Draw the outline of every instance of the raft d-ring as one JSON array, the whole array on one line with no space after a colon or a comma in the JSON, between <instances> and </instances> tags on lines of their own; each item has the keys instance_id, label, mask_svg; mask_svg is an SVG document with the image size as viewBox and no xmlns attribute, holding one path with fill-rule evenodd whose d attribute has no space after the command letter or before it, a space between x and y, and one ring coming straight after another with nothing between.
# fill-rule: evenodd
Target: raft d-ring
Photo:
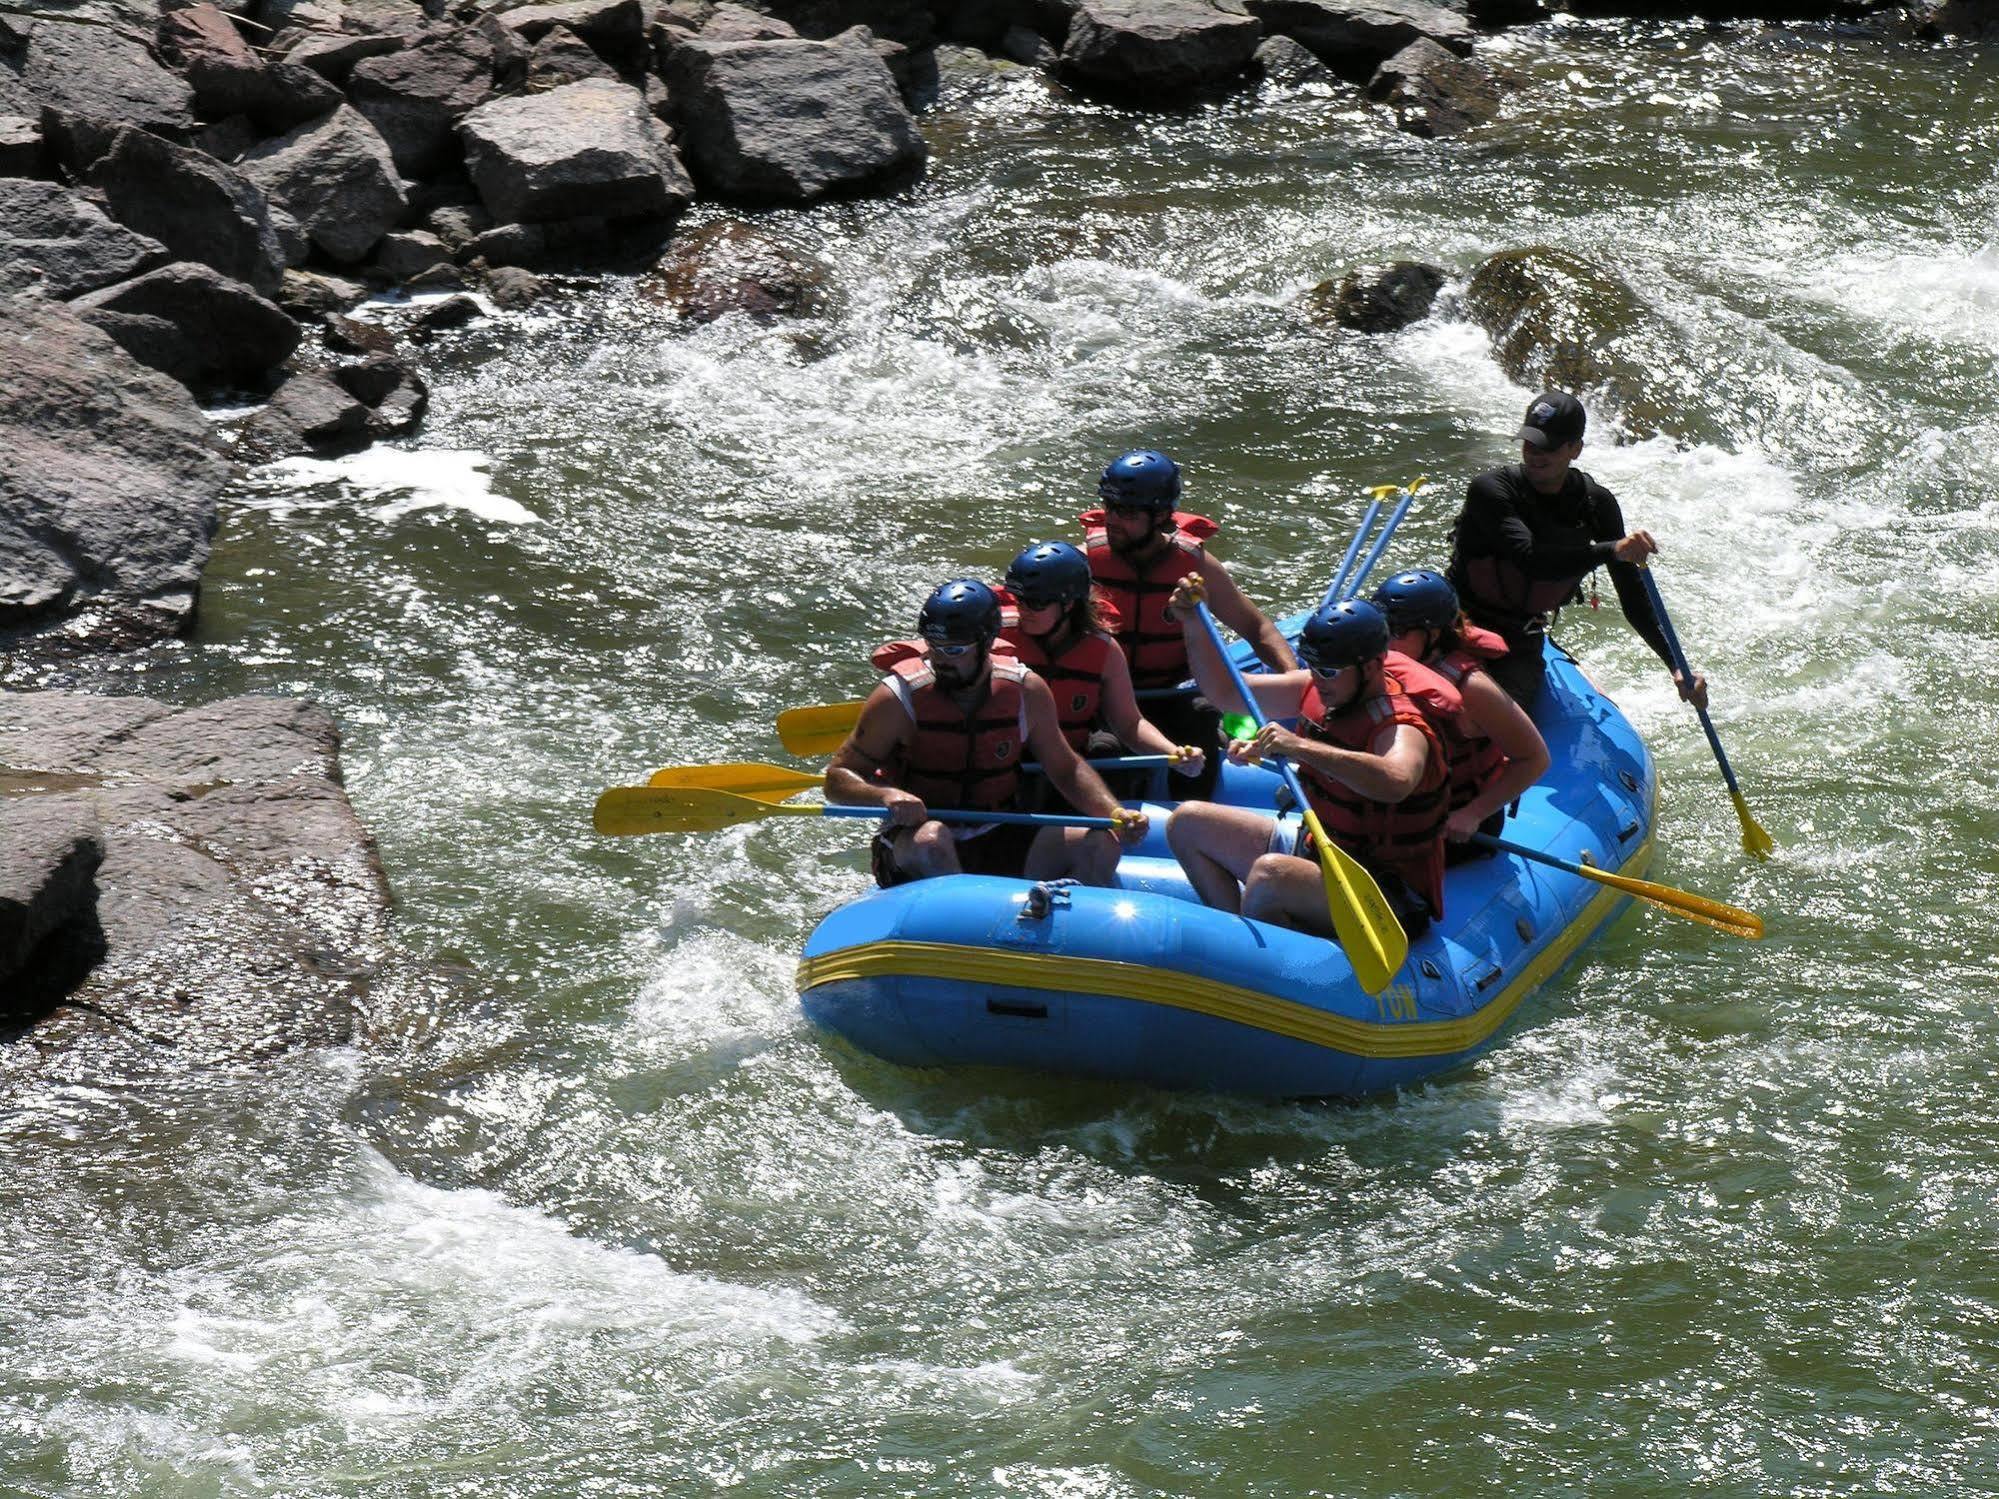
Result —
<instances>
[{"instance_id":1,"label":"raft d-ring","mask_svg":"<svg viewBox=\"0 0 1999 1499\"><path fill-rule=\"evenodd\" d=\"M1055 905L1068 905L1070 889L1079 883L1076 879L1065 878L1038 882L1030 887L1016 920L1020 922L1046 919Z\"/></svg>"}]
</instances>

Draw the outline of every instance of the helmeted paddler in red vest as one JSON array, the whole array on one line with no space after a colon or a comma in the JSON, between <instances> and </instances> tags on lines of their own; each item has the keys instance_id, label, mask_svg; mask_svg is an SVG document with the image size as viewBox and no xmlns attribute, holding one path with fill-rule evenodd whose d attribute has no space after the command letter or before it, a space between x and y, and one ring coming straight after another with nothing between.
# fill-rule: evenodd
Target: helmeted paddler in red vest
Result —
<instances>
[{"instance_id":1,"label":"helmeted paddler in red vest","mask_svg":"<svg viewBox=\"0 0 1999 1499\"><path fill-rule=\"evenodd\" d=\"M1442 912L1443 834L1448 813L1447 756L1435 722L1459 712L1456 692L1418 663L1389 656L1388 622L1369 602L1346 599L1323 607L1308 619L1297 640L1302 669L1245 678L1266 722L1253 739L1231 741L1227 756L1239 764L1278 754L1290 759L1327 834L1373 875L1413 940ZM1183 803L1168 824L1168 842L1204 903L1278 925L1332 935L1321 870L1299 818L1274 819L1267 811L1210 803ZM1192 662L1203 691L1230 713L1244 708L1206 631L1197 621L1185 631ZM1175 597L1190 614L1196 594L1188 587Z\"/></svg>"},{"instance_id":2,"label":"helmeted paddler in red vest","mask_svg":"<svg viewBox=\"0 0 1999 1499\"><path fill-rule=\"evenodd\" d=\"M1671 654L1637 569L1659 548L1648 530L1627 531L1616 496L1572 464L1582 451L1587 412L1572 394L1549 390L1535 396L1519 429L1522 463L1490 470L1473 478L1452 533L1452 553L1446 573L1469 619L1501 636L1509 652L1490 668L1496 681L1531 713L1545 682L1544 637L1555 613L1577 597L1584 577L1600 566L1607 569L1626 620L1672 671ZM1681 698L1705 708L1707 683L1698 673L1688 682L1672 673Z\"/></svg>"},{"instance_id":3,"label":"helmeted paddler in red vest","mask_svg":"<svg viewBox=\"0 0 1999 1499\"><path fill-rule=\"evenodd\" d=\"M1106 627L1121 648L1138 691L1173 687L1190 677L1188 656L1170 600L1181 578L1193 573L1202 579L1210 609L1218 619L1254 645L1258 658L1273 670L1293 670L1297 662L1273 623L1244 596L1223 564L1206 553L1204 544L1220 530L1212 520L1177 509L1182 490L1181 471L1170 457L1153 449L1125 452L1104 469L1098 486L1103 505L1080 514L1090 568L1101 595ZM1187 696L1141 697L1141 710L1170 740L1209 747L1218 743L1219 714L1212 706ZM1207 797L1219 772L1220 758L1210 753L1206 768L1187 790L1188 796Z\"/></svg>"},{"instance_id":4,"label":"helmeted paddler in red vest","mask_svg":"<svg viewBox=\"0 0 1999 1499\"><path fill-rule=\"evenodd\" d=\"M1003 585L1014 606L1015 621L1002 626L998 648L1022 662L1048 683L1065 739L1079 755L1115 756L1129 753L1167 756L1176 773L1197 777L1204 769L1205 754L1200 746L1176 745L1141 715L1123 652L1105 631L1089 564L1082 550L1060 540L1032 543L1012 560Z\"/></svg>"},{"instance_id":5,"label":"helmeted paddler in red vest","mask_svg":"<svg viewBox=\"0 0 1999 1499\"><path fill-rule=\"evenodd\" d=\"M1502 835L1506 808L1545 773L1551 760L1545 743L1529 716L1493 679L1489 666L1507 655L1504 640L1466 620L1450 582L1434 570L1416 570L1396 575L1378 588L1370 600L1388 621L1391 651L1426 666L1457 689L1463 708L1454 721L1437 723L1449 765L1448 794L1450 813L1445 826L1447 863L1489 855L1490 849L1467 842L1474 832Z\"/></svg>"},{"instance_id":6,"label":"helmeted paddler in red vest","mask_svg":"<svg viewBox=\"0 0 1999 1499\"><path fill-rule=\"evenodd\" d=\"M1041 879L1072 878L1091 884L1110 884L1123 843L1136 843L1146 832L1145 815L1125 810L1064 739L1049 686L1028 667L993 650L1001 624L1001 602L990 587L973 579L943 583L927 598L917 621L923 652L898 661L865 702L855 729L828 764L824 785L829 802L882 806L890 824L875 840L872 867L884 887L919 878L963 872ZM1023 760L1038 760L1051 783L1079 812L1118 820L1118 831L991 824L946 824L929 817L929 807L995 811L1015 809Z\"/></svg>"}]
</instances>

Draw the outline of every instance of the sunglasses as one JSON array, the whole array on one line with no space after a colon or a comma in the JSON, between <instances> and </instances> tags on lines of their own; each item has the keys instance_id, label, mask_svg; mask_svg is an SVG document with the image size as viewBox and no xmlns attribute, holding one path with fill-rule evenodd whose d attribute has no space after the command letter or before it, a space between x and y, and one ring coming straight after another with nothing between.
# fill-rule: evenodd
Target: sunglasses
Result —
<instances>
[{"instance_id":1,"label":"sunglasses","mask_svg":"<svg viewBox=\"0 0 1999 1499\"><path fill-rule=\"evenodd\" d=\"M930 648L941 655L954 660L961 658L969 653L982 649L981 645L975 642L951 644L932 642Z\"/></svg>"},{"instance_id":2,"label":"sunglasses","mask_svg":"<svg viewBox=\"0 0 1999 1499\"><path fill-rule=\"evenodd\" d=\"M1326 679L1334 678L1351 667L1344 665L1340 666L1326 667L1308 663L1307 668L1314 676Z\"/></svg>"}]
</instances>

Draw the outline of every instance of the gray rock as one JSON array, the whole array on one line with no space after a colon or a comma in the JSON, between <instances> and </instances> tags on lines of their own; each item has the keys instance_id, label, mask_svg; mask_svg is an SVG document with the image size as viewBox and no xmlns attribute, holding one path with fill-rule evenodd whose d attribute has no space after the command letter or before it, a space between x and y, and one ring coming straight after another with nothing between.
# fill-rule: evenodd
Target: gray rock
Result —
<instances>
[{"instance_id":1,"label":"gray rock","mask_svg":"<svg viewBox=\"0 0 1999 1499\"><path fill-rule=\"evenodd\" d=\"M1551 12L1543 0L1467 0L1466 13L1475 24L1483 28L1498 29L1535 24L1548 18Z\"/></svg>"},{"instance_id":2,"label":"gray rock","mask_svg":"<svg viewBox=\"0 0 1999 1499\"><path fill-rule=\"evenodd\" d=\"M371 439L399 435L416 427L427 410L429 388L413 365L391 354L373 354L360 361L343 365L333 370L335 381L369 408L368 429Z\"/></svg>"},{"instance_id":3,"label":"gray rock","mask_svg":"<svg viewBox=\"0 0 1999 1499\"><path fill-rule=\"evenodd\" d=\"M808 313L817 306L826 278L826 269L804 252L765 231L737 222L720 220L676 237L657 271L639 284L640 294L664 304L696 322L706 323L734 311L761 318Z\"/></svg>"},{"instance_id":4,"label":"gray rock","mask_svg":"<svg viewBox=\"0 0 1999 1499\"><path fill-rule=\"evenodd\" d=\"M369 289L363 282L317 272L288 269L284 274L277 299L280 306L296 317L305 319L358 304L369 296Z\"/></svg>"},{"instance_id":5,"label":"gray rock","mask_svg":"<svg viewBox=\"0 0 1999 1499\"><path fill-rule=\"evenodd\" d=\"M478 233L456 250L454 258L461 263L494 267L535 267L548 265L553 252L545 225L531 223L502 225Z\"/></svg>"},{"instance_id":6,"label":"gray rock","mask_svg":"<svg viewBox=\"0 0 1999 1499\"><path fill-rule=\"evenodd\" d=\"M523 268L508 266L499 266L488 270L483 277L486 292L495 304L506 310L517 310L533 304L544 294L544 286L540 278Z\"/></svg>"},{"instance_id":7,"label":"gray rock","mask_svg":"<svg viewBox=\"0 0 1999 1499\"><path fill-rule=\"evenodd\" d=\"M285 268L292 268L304 265L311 253L311 239L301 224L286 211L275 206L269 206L269 215Z\"/></svg>"},{"instance_id":8,"label":"gray rock","mask_svg":"<svg viewBox=\"0 0 1999 1499\"><path fill-rule=\"evenodd\" d=\"M582 39L566 27L556 26L549 29L534 46L528 57L526 68L526 86L530 91L543 92L589 78L619 79L617 72Z\"/></svg>"},{"instance_id":9,"label":"gray rock","mask_svg":"<svg viewBox=\"0 0 1999 1499\"><path fill-rule=\"evenodd\" d=\"M95 876L105 850L95 810L79 798L42 796L10 797L0 790L0 997L0 1017L14 1018L43 1011L73 990L102 951Z\"/></svg>"},{"instance_id":10,"label":"gray rock","mask_svg":"<svg viewBox=\"0 0 1999 1499\"><path fill-rule=\"evenodd\" d=\"M201 110L210 116L244 114L270 129L283 130L326 113L341 102L339 90L317 72L293 62L266 63L251 48L227 16L213 4L205 3L167 13L160 25L162 48L182 66Z\"/></svg>"},{"instance_id":11,"label":"gray rock","mask_svg":"<svg viewBox=\"0 0 1999 1499\"><path fill-rule=\"evenodd\" d=\"M1323 282L1305 298L1309 314L1315 319L1358 331L1377 333L1393 331L1426 318L1446 277L1443 268L1425 263L1405 260L1355 268L1336 281Z\"/></svg>"},{"instance_id":12,"label":"gray rock","mask_svg":"<svg viewBox=\"0 0 1999 1499\"><path fill-rule=\"evenodd\" d=\"M1329 84L1334 81L1330 70L1308 49L1288 36L1267 37L1257 48L1253 60L1266 79L1284 88L1299 88L1314 84Z\"/></svg>"},{"instance_id":13,"label":"gray rock","mask_svg":"<svg viewBox=\"0 0 1999 1499\"><path fill-rule=\"evenodd\" d=\"M185 710L142 699L59 693L0 693L0 762L51 788L37 800L102 824L96 907L106 952L67 1004L35 1023L27 1044L0 1048L0 1077L75 1067L80 1078L144 1058L213 1064L354 1039L361 1015L382 1005L379 977L389 962L388 891L369 839L340 788L337 729L325 710L307 701L240 697Z\"/></svg>"},{"instance_id":14,"label":"gray rock","mask_svg":"<svg viewBox=\"0 0 1999 1499\"><path fill-rule=\"evenodd\" d=\"M1501 103L1497 81L1477 59L1460 57L1424 38L1405 48L1379 67L1367 87L1369 97L1388 105L1400 130L1425 138L1456 135L1496 117Z\"/></svg>"},{"instance_id":15,"label":"gray rock","mask_svg":"<svg viewBox=\"0 0 1999 1499\"><path fill-rule=\"evenodd\" d=\"M997 50L999 55L1015 62L1047 72L1053 72L1059 67L1060 54L1048 41L1037 32L1025 26L1016 25L1007 28L998 41Z\"/></svg>"},{"instance_id":16,"label":"gray rock","mask_svg":"<svg viewBox=\"0 0 1999 1499\"><path fill-rule=\"evenodd\" d=\"M450 259L450 251L438 235L423 231L398 231L385 236L377 247L372 263L375 270L390 280L404 281Z\"/></svg>"},{"instance_id":17,"label":"gray rock","mask_svg":"<svg viewBox=\"0 0 1999 1499\"><path fill-rule=\"evenodd\" d=\"M338 262L359 262L400 219L406 207L405 194L388 147L371 124L355 110L344 105L321 120L311 122L249 151L237 166L262 188L268 198L298 220L318 248Z\"/></svg>"},{"instance_id":18,"label":"gray rock","mask_svg":"<svg viewBox=\"0 0 1999 1499\"><path fill-rule=\"evenodd\" d=\"M29 292L62 299L122 280L168 258L161 243L112 221L92 203L54 183L34 179L0 178L0 295Z\"/></svg>"},{"instance_id":19,"label":"gray rock","mask_svg":"<svg viewBox=\"0 0 1999 1499\"><path fill-rule=\"evenodd\" d=\"M357 64L368 58L384 56L400 51L408 44L403 36L384 34L362 35L333 35L309 32L293 32L292 39L282 52L285 61L308 67L335 84L344 82Z\"/></svg>"},{"instance_id":20,"label":"gray rock","mask_svg":"<svg viewBox=\"0 0 1999 1499\"><path fill-rule=\"evenodd\" d=\"M190 141L194 148L222 162L233 165L267 136L268 132L261 129L247 115L234 115L202 125ZM111 141L108 137L102 149L109 150ZM79 169L87 172L88 166ZM95 159L88 164L95 166Z\"/></svg>"},{"instance_id":21,"label":"gray rock","mask_svg":"<svg viewBox=\"0 0 1999 1499\"><path fill-rule=\"evenodd\" d=\"M913 53L930 49L938 39L931 0L756 0L759 7L792 26L802 38L827 40L858 26L866 26L875 37L899 45Z\"/></svg>"},{"instance_id":22,"label":"gray rock","mask_svg":"<svg viewBox=\"0 0 1999 1499\"><path fill-rule=\"evenodd\" d=\"M216 501L231 471L215 448L209 424L182 385L139 363L66 306L18 298L0 302L0 450L8 455L0 470L0 630L48 630L72 615L67 634L83 643L147 640L178 632L189 624L216 521Z\"/></svg>"},{"instance_id":23,"label":"gray rock","mask_svg":"<svg viewBox=\"0 0 1999 1499\"><path fill-rule=\"evenodd\" d=\"M1461 55L1471 50L1473 35L1469 22L1456 12L1413 0L1243 0L1247 11L1261 20L1269 32L1298 40L1341 76L1364 83L1379 65L1417 40L1426 38Z\"/></svg>"},{"instance_id":24,"label":"gray rock","mask_svg":"<svg viewBox=\"0 0 1999 1499\"><path fill-rule=\"evenodd\" d=\"M236 454L247 462L263 462L297 452L337 452L365 446L370 439L368 407L323 369L300 369L286 376L264 407L247 421L238 434Z\"/></svg>"},{"instance_id":25,"label":"gray rock","mask_svg":"<svg viewBox=\"0 0 1999 1499\"><path fill-rule=\"evenodd\" d=\"M194 149L179 146L128 126L114 135L111 150L93 166L87 181L102 194L112 214L129 228L159 241L177 258L198 261L267 295L277 289L287 258L262 190L239 172Z\"/></svg>"},{"instance_id":26,"label":"gray rock","mask_svg":"<svg viewBox=\"0 0 1999 1499\"><path fill-rule=\"evenodd\" d=\"M299 326L278 307L247 286L196 262L180 261L78 298L70 304L85 321L105 331L136 359L197 389L255 381L290 356L301 338Z\"/></svg>"},{"instance_id":27,"label":"gray rock","mask_svg":"<svg viewBox=\"0 0 1999 1499\"><path fill-rule=\"evenodd\" d=\"M730 198L797 202L865 188L920 171L927 154L924 140L864 27L829 41L687 42L669 57L668 80L678 133L692 173L705 190Z\"/></svg>"},{"instance_id":28,"label":"gray rock","mask_svg":"<svg viewBox=\"0 0 1999 1499\"><path fill-rule=\"evenodd\" d=\"M377 323L365 322L333 312L322 314L323 339L327 347L336 352L358 354L393 354L397 346L395 337L391 330Z\"/></svg>"},{"instance_id":29,"label":"gray rock","mask_svg":"<svg viewBox=\"0 0 1999 1499\"><path fill-rule=\"evenodd\" d=\"M430 176L454 166L461 156L455 128L461 118L490 97L502 69L519 66L523 58L513 38L490 21L428 40L391 55L367 59L354 67L348 83L349 95L386 140L399 170L408 177Z\"/></svg>"},{"instance_id":30,"label":"gray rock","mask_svg":"<svg viewBox=\"0 0 1999 1499\"><path fill-rule=\"evenodd\" d=\"M1224 83L1238 76L1249 62L1264 32L1261 24L1248 16L1222 12L1198 0L1081 0L1060 54L1064 73L1080 81L1129 96L1134 103L1173 106L1184 104L1190 92Z\"/></svg>"},{"instance_id":31,"label":"gray rock","mask_svg":"<svg viewBox=\"0 0 1999 1499\"><path fill-rule=\"evenodd\" d=\"M565 3L533 4L498 13L497 20L527 44L538 43L550 31L560 25L583 39L601 55L618 66L634 72L644 65L646 54L646 12L638 0L569 0Z\"/></svg>"},{"instance_id":32,"label":"gray rock","mask_svg":"<svg viewBox=\"0 0 1999 1499\"><path fill-rule=\"evenodd\" d=\"M677 213L693 196L693 187L636 89L615 81L587 80L538 95L493 101L470 114L460 126L471 176L488 211L501 223L531 223L590 217L609 219L661 219Z\"/></svg>"},{"instance_id":33,"label":"gray rock","mask_svg":"<svg viewBox=\"0 0 1999 1499\"><path fill-rule=\"evenodd\" d=\"M442 205L426 215L423 223L454 255L476 237L494 227L492 215L479 205Z\"/></svg>"},{"instance_id":34,"label":"gray rock","mask_svg":"<svg viewBox=\"0 0 1999 1499\"><path fill-rule=\"evenodd\" d=\"M738 4L724 3L715 6L712 13L698 30L702 39L713 42L795 39L800 35L789 23L775 17L765 15Z\"/></svg>"},{"instance_id":35,"label":"gray rock","mask_svg":"<svg viewBox=\"0 0 1999 1499\"><path fill-rule=\"evenodd\" d=\"M27 99L65 119L97 122L107 127L122 120L154 131L183 135L195 126L192 91L187 83L155 59L145 43L128 34L103 27L44 18L33 27L20 63L18 85Z\"/></svg>"},{"instance_id":36,"label":"gray rock","mask_svg":"<svg viewBox=\"0 0 1999 1499\"><path fill-rule=\"evenodd\" d=\"M41 128L37 120L17 115L0 115L0 176L37 176L43 171L45 161Z\"/></svg>"}]
</instances>

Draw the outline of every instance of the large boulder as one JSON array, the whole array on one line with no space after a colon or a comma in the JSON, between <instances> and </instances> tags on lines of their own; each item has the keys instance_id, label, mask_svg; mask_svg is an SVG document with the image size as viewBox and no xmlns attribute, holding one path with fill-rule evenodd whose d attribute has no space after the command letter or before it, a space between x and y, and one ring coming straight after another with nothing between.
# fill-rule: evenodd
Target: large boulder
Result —
<instances>
[{"instance_id":1,"label":"large boulder","mask_svg":"<svg viewBox=\"0 0 1999 1499\"><path fill-rule=\"evenodd\" d=\"M162 243L176 258L197 261L268 295L277 289L287 260L262 189L238 171L195 149L179 146L128 126L114 134L111 150L92 167L88 179L121 223Z\"/></svg>"},{"instance_id":2,"label":"large boulder","mask_svg":"<svg viewBox=\"0 0 1999 1499\"><path fill-rule=\"evenodd\" d=\"M556 26L546 32L534 45L527 59L525 85L529 91L544 92L586 79L601 78L618 81L617 71L580 37L566 27Z\"/></svg>"},{"instance_id":3,"label":"large boulder","mask_svg":"<svg viewBox=\"0 0 1999 1499\"><path fill-rule=\"evenodd\" d=\"M1496 117L1500 106L1500 90L1491 72L1474 58L1460 57L1426 38L1413 42L1379 67L1367 86L1368 96L1389 106L1399 130L1424 138L1456 135Z\"/></svg>"},{"instance_id":4,"label":"large boulder","mask_svg":"<svg viewBox=\"0 0 1999 1499\"><path fill-rule=\"evenodd\" d=\"M378 1009L377 978L389 960L389 892L369 838L341 790L337 730L328 712L310 701L246 696L186 709L144 699L50 692L0 693L0 759L15 784L34 790L43 817L101 826L95 907L105 954L65 1004L34 1023L23 1042L0 1046L0 1085L27 1070L101 1072L112 1054L182 1065L269 1056L298 1045L336 1044L353 1039L364 1008Z\"/></svg>"},{"instance_id":5,"label":"large boulder","mask_svg":"<svg viewBox=\"0 0 1999 1499\"><path fill-rule=\"evenodd\" d=\"M97 914L96 872L105 851L96 812L79 798L13 795L0 788L0 1026L43 1011L74 989L104 950Z\"/></svg>"},{"instance_id":6,"label":"large boulder","mask_svg":"<svg viewBox=\"0 0 1999 1499\"><path fill-rule=\"evenodd\" d=\"M318 72L292 61L266 62L253 51L226 14L213 4L204 3L167 13L160 26L162 48L182 67L201 111L211 117L245 115L268 129L285 130L328 112L342 101L339 90Z\"/></svg>"},{"instance_id":7,"label":"large boulder","mask_svg":"<svg viewBox=\"0 0 1999 1499\"><path fill-rule=\"evenodd\" d=\"M667 76L676 126L694 179L716 195L748 200L800 202L864 188L919 172L928 154L922 138L866 28L857 28L829 41L787 40L723 43L696 39L676 46L667 58Z\"/></svg>"},{"instance_id":8,"label":"large boulder","mask_svg":"<svg viewBox=\"0 0 1999 1499\"><path fill-rule=\"evenodd\" d=\"M1220 11L1200 0L1081 0L1060 53L1064 72L1077 80L1129 96L1134 101L1171 107L1184 104L1191 92L1231 81L1245 69L1265 31L1253 17Z\"/></svg>"},{"instance_id":9,"label":"large boulder","mask_svg":"<svg viewBox=\"0 0 1999 1499\"><path fill-rule=\"evenodd\" d=\"M1463 300L1467 315L1491 337L1496 360L1513 381L1531 388L1556 388L1594 395L1594 404L1615 412L1623 432L1641 438L1664 432L1683 437L1689 428L1673 414L1684 400L1690 413L1699 413L1714 397L1696 378L1705 363L1688 349L1684 338L1615 273L1572 252L1546 245L1497 253L1473 269Z\"/></svg>"},{"instance_id":10,"label":"large boulder","mask_svg":"<svg viewBox=\"0 0 1999 1499\"><path fill-rule=\"evenodd\" d=\"M726 219L677 235L655 273L640 283L640 293L701 324L734 311L761 318L808 313L818 305L826 278L826 269L804 252L764 230Z\"/></svg>"},{"instance_id":11,"label":"large boulder","mask_svg":"<svg viewBox=\"0 0 1999 1499\"><path fill-rule=\"evenodd\" d=\"M0 178L0 294L37 293L54 298L65 298L122 280L166 259L168 251L157 241L113 221L94 205L57 184L34 179Z\"/></svg>"},{"instance_id":12,"label":"large boulder","mask_svg":"<svg viewBox=\"0 0 1999 1499\"><path fill-rule=\"evenodd\" d=\"M355 66L367 58L389 55L403 49L408 43L404 37L391 34L348 35L293 31L283 37L283 60L308 67L334 83L344 83Z\"/></svg>"},{"instance_id":13,"label":"large boulder","mask_svg":"<svg viewBox=\"0 0 1999 1499\"><path fill-rule=\"evenodd\" d=\"M254 148L240 159L237 167L263 190L267 197L297 220L317 247L338 262L351 263L363 260L383 234L396 225L406 210L407 200L389 148L369 121L352 108L344 105L328 115Z\"/></svg>"},{"instance_id":14,"label":"large boulder","mask_svg":"<svg viewBox=\"0 0 1999 1499\"><path fill-rule=\"evenodd\" d=\"M291 318L244 283L230 279L203 264L183 260L76 299L70 304L85 321L105 331L135 358L197 390L255 382L286 359L296 347L302 334Z\"/></svg>"},{"instance_id":15,"label":"large boulder","mask_svg":"<svg viewBox=\"0 0 1999 1499\"><path fill-rule=\"evenodd\" d=\"M528 45L538 44L558 25L577 36L604 58L627 71L638 71L646 61L646 8L637 0L564 0L560 3L532 4L497 13L498 22Z\"/></svg>"},{"instance_id":16,"label":"large boulder","mask_svg":"<svg viewBox=\"0 0 1999 1499\"><path fill-rule=\"evenodd\" d=\"M42 19L32 27L16 69L18 95L63 120L95 123L107 128L121 120L170 134L183 135L194 128L193 93L187 82L159 62L145 43L129 33L101 25Z\"/></svg>"},{"instance_id":17,"label":"large boulder","mask_svg":"<svg viewBox=\"0 0 1999 1499\"><path fill-rule=\"evenodd\" d=\"M216 525L216 502L231 470L218 452L208 423L183 386L132 359L108 336L59 304L16 298L0 301L0 448L8 457L0 467L0 632L46 631L70 619L65 634L84 643L122 643L176 633L191 623L201 574Z\"/></svg>"},{"instance_id":18,"label":"large boulder","mask_svg":"<svg viewBox=\"0 0 1999 1499\"><path fill-rule=\"evenodd\" d=\"M1244 0L1246 11L1260 19L1269 32L1293 38L1311 50L1334 71L1354 81L1365 82L1381 64L1417 40L1425 38L1459 54L1469 53L1474 38L1470 24L1462 14L1417 0Z\"/></svg>"},{"instance_id":19,"label":"large boulder","mask_svg":"<svg viewBox=\"0 0 1999 1499\"><path fill-rule=\"evenodd\" d=\"M610 220L670 218L693 197L693 186L637 90L614 80L590 79L537 95L493 101L470 114L461 125L469 172L489 213L500 223L534 223L594 217Z\"/></svg>"},{"instance_id":20,"label":"large boulder","mask_svg":"<svg viewBox=\"0 0 1999 1499\"><path fill-rule=\"evenodd\" d=\"M348 81L349 96L385 139L399 170L408 177L429 177L458 163L459 151L455 128L461 118L492 96L495 80L505 70L517 69L526 56L513 36L489 20L388 55L366 59L354 66Z\"/></svg>"}]
</instances>

